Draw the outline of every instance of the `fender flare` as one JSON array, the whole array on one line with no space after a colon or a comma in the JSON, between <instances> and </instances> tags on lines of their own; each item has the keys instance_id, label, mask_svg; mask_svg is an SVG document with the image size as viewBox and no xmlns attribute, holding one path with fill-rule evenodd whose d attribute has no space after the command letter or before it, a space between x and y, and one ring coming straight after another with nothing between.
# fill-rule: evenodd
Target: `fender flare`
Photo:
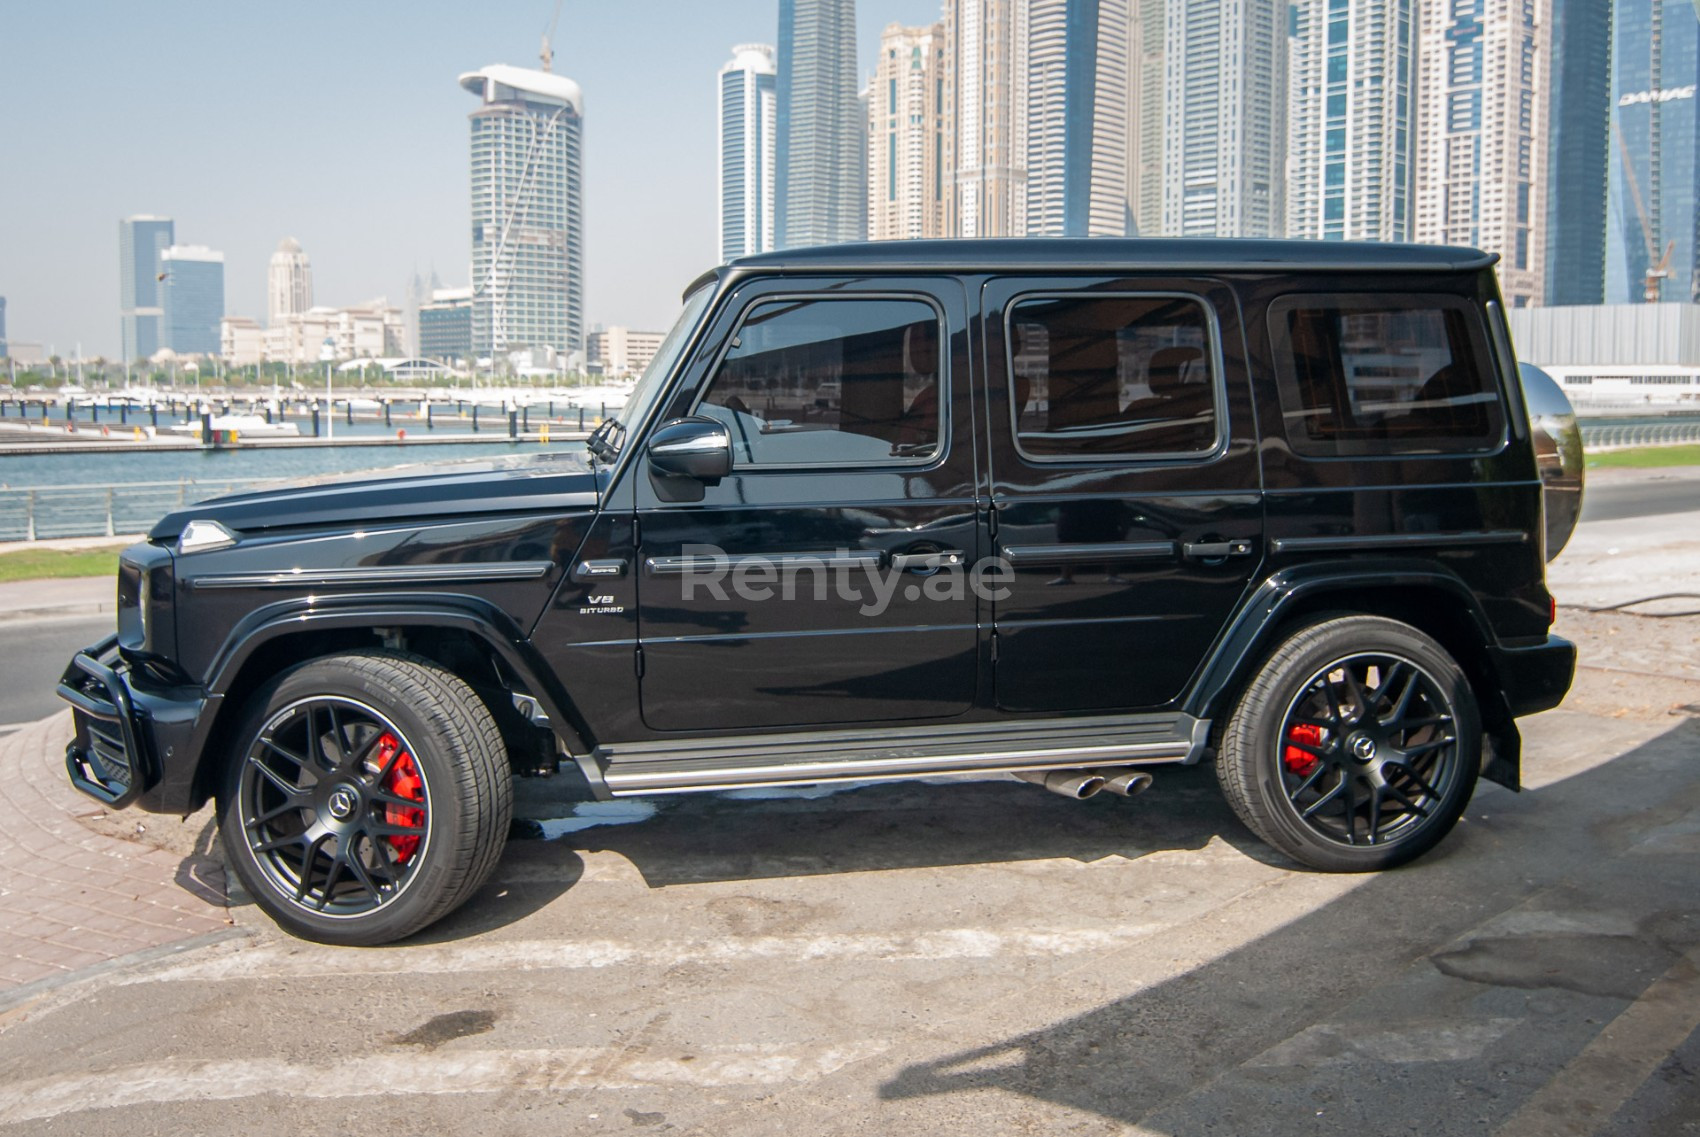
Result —
<instances>
[{"instance_id":1,"label":"fender flare","mask_svg":"<svg viewBox=\"0 0 1700 1137\"><path fill-rule=\"evenodd\" d=\"M568 748L587 751L585 723L568 696L511 617L489 601L465 594L419 593L404 598L371 594L290 599L257 608L234 626L207 669L206 693L221 698L228 693L257 648L280 637L314 631L387 627L426 627L451 628L469 633L491 648L538 699Z\"/></svg>"},{"instance_id":2,"label":"fender flare","mask_svg":"<svg viewBox=\"0 0 1700 1137\"><path fill-rule=\"evenodd\" d=\"M1234 620L1219 639L1182 698L1182 710L1207 720L1226 713L1222 703L1228 693L1237 689L1247 670L1269 649L1276 629L1300 602L1331 593L1375 591L1381 593L1409 588L1438 589L1457 601L1483 651L1483 667L1493 667L1486 650L1497 640L1476 596L1461 578L1429 561L1381 558L1366 560L1315 562L1283 569L1267 577L1242 604ZM1496 716L1485 691L1482 698L1484 719L1491 722Z\"/></svg>"},{"instance_id":3,"label":"fender flare","mask_svg":"<svg viewBox=\"0 0 1700 1137\"><path fill-rule=\"evenodd\" d=\"M280 637L308 632L385 627L451 628L469 633L490 648L539 701L560 740L573 755L589 754L587 725L566 692L508 615L487 600L463 594L416 593L404 598L372 594L288 599L255 609L234 626L207 669L202 709L187 733L187 751L194 757L182 772L158 788L154 798L166 812L189 811L203 803L211 791L206 784L206 751L225 708L225 697L256 650Z\"/></svg>"}]
</instances>

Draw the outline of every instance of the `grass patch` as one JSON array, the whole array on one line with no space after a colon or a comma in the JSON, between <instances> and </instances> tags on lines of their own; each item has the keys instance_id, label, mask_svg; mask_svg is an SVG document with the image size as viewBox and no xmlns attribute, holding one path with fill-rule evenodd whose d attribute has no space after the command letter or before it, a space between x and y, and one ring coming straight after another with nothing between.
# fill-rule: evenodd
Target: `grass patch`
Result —
<instances>
[{"instance_id":1,"label":"grass patch","mask_svg":"<svg viewBox=\"0 0 1700 1137\"><path fill-rule=\"evenodd\" d=\"M116 575L118 556L125 545L119 545L75 550L51 549L29 549L0 554L0 582Z\"/></svg>"},{"instance_id":2,"label":"grass patch","mask_svg":"<svg viewBox=\"0 0 1700 1137\"><path fill-rule=\"evenodd\" d=\"M1664 446L1642 447L1588 454L1586 463L1589 468L1649 468L1700 465L1700 443Z\"/></svg>"}]
</instances>

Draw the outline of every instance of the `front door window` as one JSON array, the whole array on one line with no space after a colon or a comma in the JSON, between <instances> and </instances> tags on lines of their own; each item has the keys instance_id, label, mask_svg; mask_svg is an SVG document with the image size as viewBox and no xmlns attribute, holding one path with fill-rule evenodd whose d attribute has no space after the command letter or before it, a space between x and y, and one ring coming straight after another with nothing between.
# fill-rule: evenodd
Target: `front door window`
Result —
<instances>
[{"instance_id":1,"label":"front door window","mask_svg":"<svg viewBox=\"0 0 1700 1137\"><path fill-rule=\"evenodd\" d=\"M924 462L936 456L940 446L939 371L940 316L930 304L916 299L781 299L756 304L742 322L696 413L725 421L732 429L735 464L746 467L891 464L895 461Z\"/></svg>"}]
</instances>

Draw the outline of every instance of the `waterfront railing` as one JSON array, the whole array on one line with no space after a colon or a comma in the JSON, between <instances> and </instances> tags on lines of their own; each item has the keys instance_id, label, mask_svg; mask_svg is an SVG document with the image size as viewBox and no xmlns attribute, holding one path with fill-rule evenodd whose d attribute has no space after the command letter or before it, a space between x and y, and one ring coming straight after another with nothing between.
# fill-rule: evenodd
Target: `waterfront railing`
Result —
<instances>
[{"instance_id":1,"label":"waterfront railing","mask_svg":"<svg viewBox=\"0 0 1700 1137\"><path fill-rule=\"evenodd\" d=\"M192 503L277 481L273 479L181 479L173 481L127 483L119 485L76 485L0 489L0 540L11 541L67 537L112 536L144 532L167 513Z\"/></svg>"},{"instance_id":2,"label":"waterfront railing","mask_svg":"<svg viewBox=\"0 0 1700 1137\"><path fill-rule=\"evenodd\" d=\"M1584 449L1599 449L1700 442L1700 422L1626 425L1608 424L1582 424L1581 431Z\"/></svg>"}]
</instances>

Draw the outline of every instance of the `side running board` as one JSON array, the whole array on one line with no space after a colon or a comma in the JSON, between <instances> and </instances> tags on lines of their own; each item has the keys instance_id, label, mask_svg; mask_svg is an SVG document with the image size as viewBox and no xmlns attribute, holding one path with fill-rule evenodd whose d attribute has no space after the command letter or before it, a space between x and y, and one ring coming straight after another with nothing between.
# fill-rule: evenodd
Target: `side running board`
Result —
<instances>
[{"instance_id":1,"label":"side running board","mask_svg":"<svg viewBox=\"0 0 1700 1137\"><path fill-rule=\"evenodd\" d=\"M1096 767L1197 761L1204 749L1209 723L1185 714L1148 715L1034 720L958 726L850 730L656 741L599 747L592 755L613 797L765 786L1040 770L1088 765Z\"/></svg>"}]
</instances>

